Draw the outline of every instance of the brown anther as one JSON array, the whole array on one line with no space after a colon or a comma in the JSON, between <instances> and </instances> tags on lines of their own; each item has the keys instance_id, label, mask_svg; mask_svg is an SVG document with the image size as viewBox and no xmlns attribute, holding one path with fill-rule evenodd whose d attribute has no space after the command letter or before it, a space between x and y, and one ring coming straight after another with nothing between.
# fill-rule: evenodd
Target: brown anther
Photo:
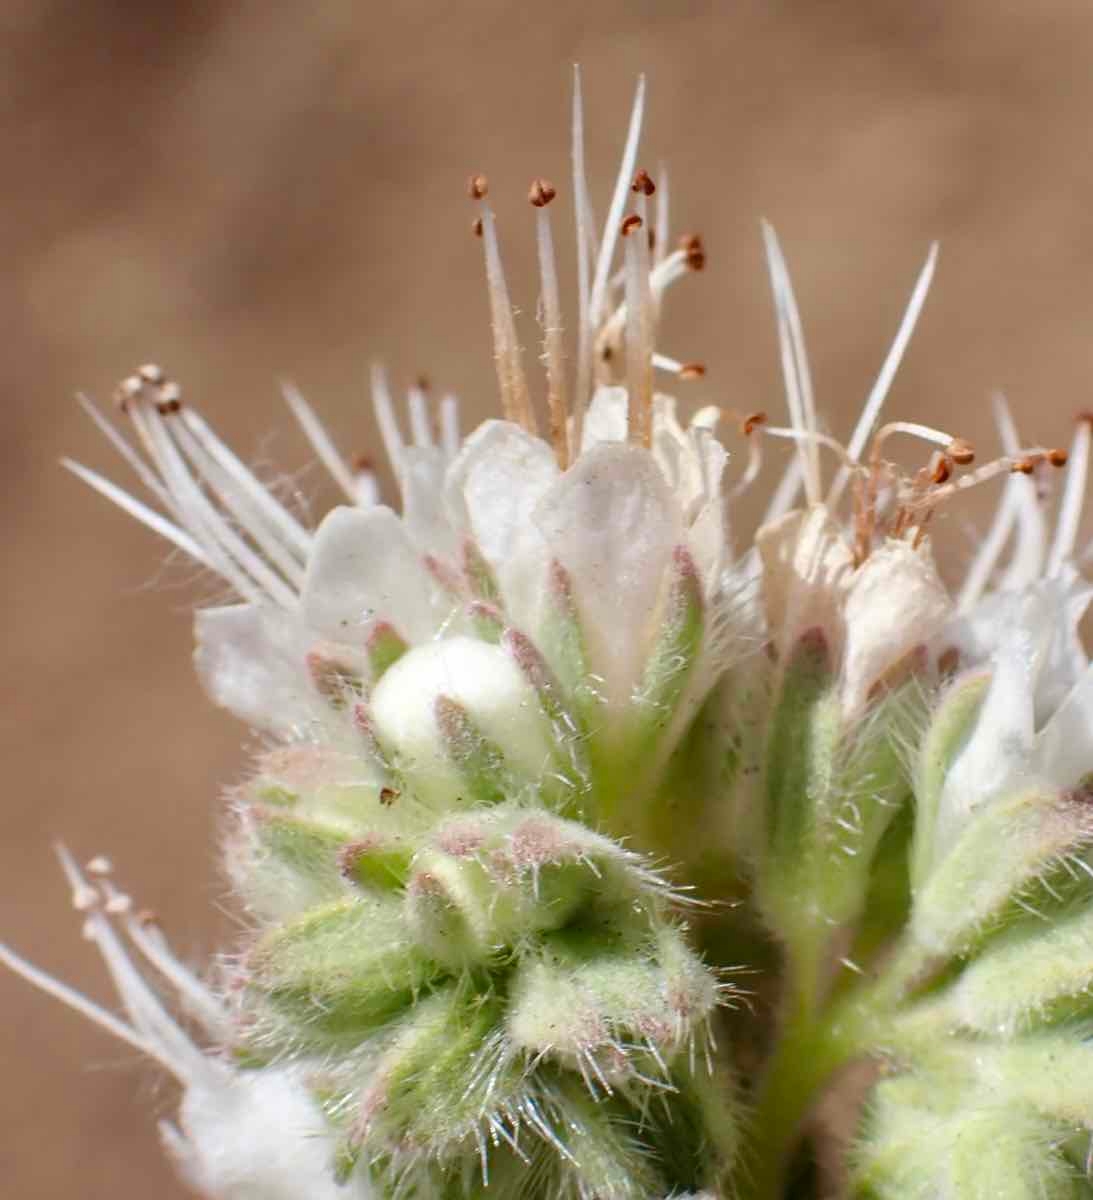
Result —
<instances>
[{"instance_id":1,"label":"brown anther","mask_svg":"<svg viewBox=\"0 0 1093 1200\"><path fill-rule=\"evenodd\" d=\"M160 386L156 402L157 411L162 415L170 415L177 414L181 408L181 389L178 384L172 381L167 381Z\"/></svg>"},{"instance_id":2,"label":"brown anther","mask_svg":"<svg viewBox=\"0 0 1093 1200\"><path fill-rule=\"evenodd\" d=\"M639 169L634 176L631 186L631 190L635 193L643 194L648 197L654 194L656 190L655 184L647 172L643 169Z\"/></svg>"},{"instance_id":3,"label":"brown anther","mask_svg":"<svg viewBox=\"0 0 1093 1200\"><path fill-rule=\"evenodd\" d=\"M952 472L952 460L945 455L940 455L931 476L931 482L938 485L946 483L951 478Z\"/></svg>"},{"instance_id":4,"label":"brown anther","mask_svg":"<svg viewBox=\"0 0 1093 1200\"><path fill-rule=\"evenodd\" d=\"M682 364L678 372L678 378L682 381L688 381L703 378L706 374L707 369L705 364L698 362L691 362Z\"/></svg>"},{"instance_id":5,"label":"brown anther","mask_svg":"<svg viewBox=\"0 0 1093 1200\"><path fill-rule=\"evenodd\" d=\"M473 199L483 199L488 193L488 180L486 176L482 174L475 174L469 177L467 186L469 196Z\"/></svg>"},{"instance_id":6,"label":"brown anther","mask_svg":"<svg viewBox=\"0 0 1093 1200\"><path fill-rule=\"evenodd\" d=\"M627 237L632 233L642 228L643 224L642 218L636 214L631 214L623 219L621 226L621 233L623 237Z\"/></svg>"},{"instance_id":7,"label":"brown anther","mask_svg":"<svg viewBox=\"0 0 1093 1200\"><path fill-rule=\"evenodd\" d=\"M939 655L937 662L937 668L939 675L945 678L954 675L960 664L960 650L954 646L950 646Z\"/></svg>"},{"instance_id":8,"label":"brown anther","mask_svg":"<svg viewBox=\"0 0 1093 1200\"><path fill-rule=\"evenodd\" d=\"M374 472L375 468L374 460L366 454L361 453L354 456L351 465L352 471L356 474L370 474Z\"/></svg>"},{"instance_id":9,"label":"brown anther","mask_svg":"<svg viewBox=\"0 0 1093 1200\"><path fill-rule=\"evenodd\" d=\"M124 413L128 412L129 406L132 401L136 400L142 395L144 386L143 382L138 376L134 375L123 380L116 389L114 395L115 402L119 410Z\"/></svg>"},{"instance_id":10,"label":"brown anther","mask_svg":"<svg viewBox=\"0 0 1093 1200\"><path fill-rule=\"evenodd\" d=\"M431 383L429 378L423 371L417 375L415 382L415 387L422 392L429 392L431 389Z\"/></svg>"},{"instance_id":11,"label":"brown anther","mask_svg":"<svg viewBox=\"0 0 1093 1200\"><path fill-rule=\"evenodd\" d=\"M975 453L973 448L968 442L961 438L954 438L946 448L946 454L955 463L960 466L970 465L975 460Z\"/></svg>"},{"instance_id":12,"label":"brown anther","mask_svg":"<svg viewBox=\"0 0 1093 1200\"><path fill-rule=\"evenodd\" d=\"M166 381L166 376L162 367L156 364L148 363L137 368L136 376L146 383L153 385L163 385Z\"/></svg>"},{"instance_id":13,"label":"brown anther","mask_svg":"<svg viewBox=\"0 0 1093 1200\"><path fill-rule=\"evenodd\" d=\"M401 794L400 790L389 786L385 786L380 789L379 797L380 803L385 807L390 807Z\"/></svg>"},{"instance_id":14,"label":"brown anther","mask_svg":"<svg viewBox=\"0 0 1093 1200\"><path fill-rule=\"evenodd\" d=\"M700 235L687 235L680 239L679 247L686 254L686 262L689 268L696 271L703 269L706 263L706 251Z\"/></svg>"},{"instance_id":15,"label":"brown anther","mask_svg":"<svg viewBox=\"0 0 1093 1200\"><path fill-rule=\"evenodd\" d=\"M1035 469L1036 461L1032 456L1014 461L1011 467L1011 472L1027 475L1031 475Z\"/></svg>"},{"instance_id":16,"label":"brown anther","mask_svg":"<svg viewBox=\"0 0 1093 1200\"><path fill-rule=\"evenodd\" d=\"M648 246L651 253L656 249L656 230L651 226L648 230Z\"/></svg>"},{"instance_id":17,"label":"brown anther","mask_svg":"<svg viewBox=\"0 0 1093 1200\"><path fill-rule=\"evenodd\" d=\"M768 419L767 413L760 410L747 415L743 419L740 426L741 432L744 436L749 436L759 427L766 423Z\"/></svg>"},{"instance_id":18,"label":"brown anther","mask_svg":"<svg viewBox=\"0 0 1093 1200\"><path fill-rule=\"evenodd\" d=\"M1046 457L1051 466L1058 468L1064 467L1068 460L1068 452L1062 448L1052 448L1047 451Z\"/></svg>"},{"instance_id":19,"label":"brown anther","mask_svg":"<svg viewBox=\"0 0 1093 1200\"><path fill-rule=\"evenodd\" d=\"M603 362L610 362L614 356L614 349L608 344L604 344L600 352L600 357Z\"/></svg>"},{"instance_id":20,"label":"brown anther","mask_svg":"<svg viewBox=\"0 0 1093 1200\"><path fill-rule=\"evenodd\" d=\"M1093 424L1093 410L1082 410L1076 414L1075 419L1076 423L1082 423Z\"/></svg>"},{"instance_id":21,"label":"brown anther","mask_svg":"<svg viewBox=\"0 0 1093 1200\"><path fill-rule=\"evenodd\" d=\"M483 222L481 218L476 218L472 223L471 228L475 237L481 238L483 235Z\"/></svg>"},{"instance_id":22,"label":"brown anther","mask_svg":"<svg viewBox=\"0 0 1093 1200\"><path fill-rule=\"evenodd\" d=\"M135 915L136 922L143 928L158 928L161 923L158 914L153 910L145 908L138 911Z\"/></svg>"},{"instance_id":23,"label":"brown anther","mask_svg":"<svg viewBox=\"0 0 1093 1200\"><path fill-rule=\"evenodd\" d=\"M556 188L547 180L541 177L533 180L530 186L528 196L529 201L534 207L541 208L549 204L556 197Z\"/></svg>"}]
</instances>

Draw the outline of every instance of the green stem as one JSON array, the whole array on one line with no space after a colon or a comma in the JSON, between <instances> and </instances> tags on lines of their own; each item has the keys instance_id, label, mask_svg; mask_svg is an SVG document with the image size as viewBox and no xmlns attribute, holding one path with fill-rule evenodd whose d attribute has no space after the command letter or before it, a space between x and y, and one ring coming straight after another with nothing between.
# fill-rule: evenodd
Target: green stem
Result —
<instances>
[{"instance_id":1,"label":"green stem","mask_svg":"<svg viewBox=\"0 0 1093 1200\"><path fill-rule=\"evenodd\" d=\"M796 968L788 993L778 1038L767 1064L754 1102L751 1171L746 1190L752 1200L783 1200L787 1174L803 1123L835 1071L884 1044L892 1017L916 972L921 958L907 949L893 957L888 969L877 979L864 980L825 1010L818 1005L820 964L805 952L787 956Z\"/></svg>"}]
</instances>

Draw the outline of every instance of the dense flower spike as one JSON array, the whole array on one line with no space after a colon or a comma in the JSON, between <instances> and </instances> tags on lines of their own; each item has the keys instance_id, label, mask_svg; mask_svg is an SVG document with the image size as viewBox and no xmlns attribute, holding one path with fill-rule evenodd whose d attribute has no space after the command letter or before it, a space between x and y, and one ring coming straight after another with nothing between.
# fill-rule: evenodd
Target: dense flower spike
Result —
<instances>
[{"instance_id":1,"label":"dense flower spike","mask_svg":"<svg viewBox=\"0 0 1093 1200\"><path fill-rule=\"evenodd\" d=\"M374 414L400 494L397 508L384 505L371 465L344 460L306 399L287 386L286 403L346 500L312 529L221 441L158 366L141 366L117 391L132 439L88 400L80 401L149 494L144 501L79 463L74 473L221 580L230 597L196 615L196 668L211 697L267 738L247 781L229 792L224 863L249 933L207 982L191 974L112 882L108 863L60 857L78 910L116 985L126 1018L113 1016L2 947L0 960L167 1069L183 1090L178 1123L161 1125L165 1144L191 1186L214 1198L534 1196L599 1200L781 1196L806 1155L816 1162L814 1195L1035 1198L1092 1195L1093 1091L1085 1037L1093 987L1093 682L1078 628L1093 592L1079 538L1093 423L1081 416L1069 451L1021 443L1004 400L995 401L1002 452L984 464L960 435L881 414L937 268L934 246L846 445L823 429L788 264L773 229L763 225L789 420L707 404L685 418L657 380L703 380L705 368L657 349L666 289L707 263L701 238L669 239L668 180L638 165L646 86L639 82L618 175L600 226L586 179L580 76L573 100L572 198L577 246L577 326L567 338L555 257L556 216L566 192L540 176L528 188L541 281L543 404L525 365L485 175L467 183L486 265L501 415L463 436L456 401L416 382L401 415L383 371L372 371ZM933 514L992 479L1003 483L996 515L953 595L933 559ZM824 1095L849 1112L862 1100L841 1069L858 1059L879 1065L854 1147L838 1144L821 1122ZM733 500L762 483L771 438L793 449L752 539L731 523ZM908 474L889 458L893 437L926 446L921 468ZM168 1011L160 985L194 1023L197 1042ZM1050 477L1070 461L1056 507ZM762 979L743 1005L745 971Z\"/></svg>"}]
</instances>

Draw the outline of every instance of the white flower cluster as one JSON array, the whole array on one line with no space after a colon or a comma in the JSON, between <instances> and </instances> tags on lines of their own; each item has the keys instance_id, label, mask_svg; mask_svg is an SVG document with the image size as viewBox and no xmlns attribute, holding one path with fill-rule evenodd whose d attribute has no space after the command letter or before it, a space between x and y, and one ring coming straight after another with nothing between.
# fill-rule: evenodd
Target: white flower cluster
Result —
<instances>
[{"instance_id":1,"label":"white flower cluster","mask_svg":"<svg viewBox=\"0 0 1093 1200\"><path fill-rule=\"evenodd\" d=\"M615 790L620 797L596 810L611 833L640 835L641 822L626 810L642 804L730 667L778 679L803 644L821 646L835 675L839 721L860 721L880 692L913 676L932 689L945 680L989 679L980 711L943 784L928 839L936 848L954 839L974 813L1017 788L1077 789L1093 765L1093 676L1076 630L1091 596L1078 538L1091 435L1090 421L1079 421L1053 532L1038 486L1068 455L1020 443L1000 402L1001 457L969 471L974 453L960 438L911 422L880 423L881 407L926 295L936 262L932 251L860 421L844 447L820 428L790 276L772 231L765 230L791 420L785 427L710 405L681 421L674 400L654 389L654 371L686 380L704 372L655 350L656 326L665 288L705 262L697 238L669 249L666 184L635 170L644 97L640 87L616 185L598 238L584 174L580 86L574 104L574 182L580 291L575 380L566 375L546 180L534 183L551 435L537 433L484 178L470 181L486 258L503 414L461 437L455 400L409 391L407 438L383 374L373 374L373 404L401 497L398 511L381 504L371 471L350 469L303 398L289 390L291 410L348 500L310 530L211 430L157 367L142 367L119 391L136 444L87 401L85 406L150 494L146 503L84 466L67 464L85 481L225 581L237 602L196 614L197 670L212 699L279 743L355 754L363 735L381 745L424 808L440 812L462 803L471 753L451 749L468 730L530 788L556 773L570 811L587 816L589 795ZM158 930L140 923L98 859L83 873L62 853L75 903L118 988L127 1019L112 1016L1 947L3 962L167 1068L185 1092L178 1123L161 1131L184 1176L201 1194L225 1200L347 1196L330 1175L335 1139L301 1071L291 1061L254 1072L231 1065L235 1012L171 954ZM928 529L932 514L958 492L1008 474L993 524L953 599L933 564ZM767 439L791 439L796 449L751 546L732 544L732 501L759 482ZM887 439L900 434L928 444L928 462L909 478L884 457ZM169 1014L149 979L167 983L212 1049L203 1051ZM732 472L717 428L737 422L744 440L743 466ZM819 458L831 451L837 470L825 486ZM350 1195L369 1194L363 1175L353 1175ZM543 701L564 694L564 713Z\"/></svg>"}]
</instances>

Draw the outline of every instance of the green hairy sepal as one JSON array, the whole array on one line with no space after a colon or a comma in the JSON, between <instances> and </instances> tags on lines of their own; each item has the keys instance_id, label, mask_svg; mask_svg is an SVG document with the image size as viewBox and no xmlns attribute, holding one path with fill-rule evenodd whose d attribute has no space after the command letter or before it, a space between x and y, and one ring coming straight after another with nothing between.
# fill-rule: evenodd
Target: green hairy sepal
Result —
<instances>
[{"instance_id":1,"label":"green hairy sepal","mask_svg":"<svg viewBox=\"0 0 1093 1200\"><path fill-rule=\"evenodd\" d=\"M783 651L702 675L710 627L709 605L689 554L677 551L667 572L646 657L621 705L589 670L589 650L567 573L553 563L537 639L511 626L484 561L467 556L478 590L460 635L412 648L387 629L370 644L368 684L327 686L339 737L271 752L236 798L227 844L229 872L257 930L238 967L238 1060L252 1070L291 1058L302 1064L338 1145L330 1170L391 1197L537 1196L651 1200L697 1194L775 1200L794 1186L804 1195L1043 1198L1087 1196L1093 1071L1085 1038L1093 1015L1093 811L1087 785L1067 788L1018 772L993 795L962 798L953 769L979 727L992 674L981 669L941 683L916 649L848 707L839 644L822 627L807 628ZM707 963L733 964L760 977L754 1002L725 1006L749 987ZM829 1108L844 1114L837 1139L818 1120Z\"/></svg>"}]
</instances>

